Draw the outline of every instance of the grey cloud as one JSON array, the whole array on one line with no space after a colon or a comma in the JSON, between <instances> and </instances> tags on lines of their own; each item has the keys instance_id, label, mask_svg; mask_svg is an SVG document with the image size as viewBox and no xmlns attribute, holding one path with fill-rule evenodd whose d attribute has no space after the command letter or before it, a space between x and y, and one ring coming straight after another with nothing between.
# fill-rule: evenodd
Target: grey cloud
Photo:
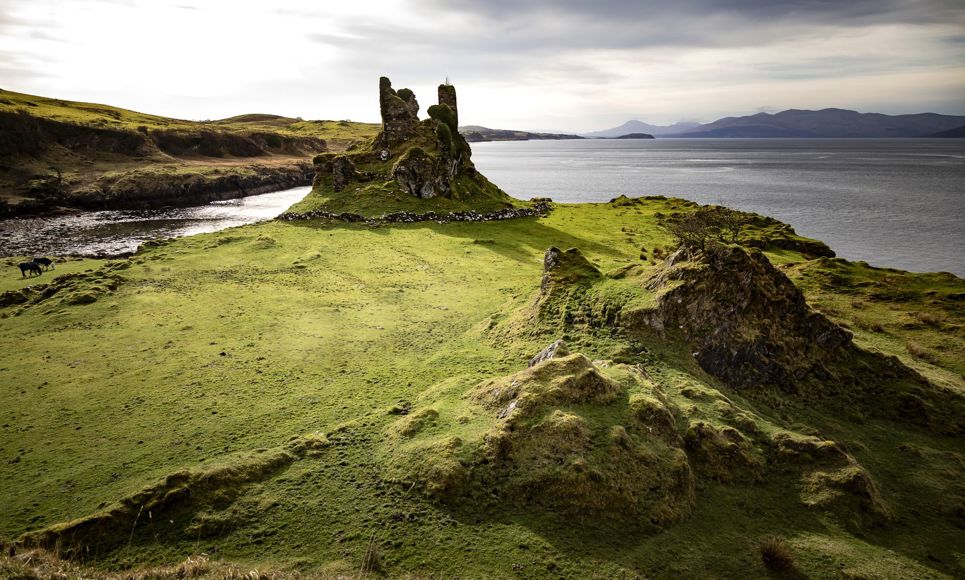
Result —
<instances>
[{"instance_id":1,"label":"grey cloud","mask_svg":"<svg viewBox=\"0 0 965 580\"><path fill-rule=\"evenodd\" d=\"M412 0L411 11L425 14L428 21L441 15L461 17L464 21L449 27L434 27L430 30L412 29L375 20L338 22L341 29L352 38L316 37L317 41L335 45L349 46L367 53L375 52L374 47L393 47L386 50L429 49L455 54L484 50L490 54L503 53L523 56L575 51L582 49L619 50L665 46L718 47L761 46L789 38L819 34L821 27L866 26L886 23L965 22L965 9L958 0L919 0L912 2L896 0L732 0L721 2L706 0L683 0L676 2L613 0L596 2L536 0L522 3L511 0L480 2L465 0Z\"/></svg>"},{"instance_id":2,"label":"grey cloud","mask_svg":"<svg viewBox=\"0 0 965 580\"><path fill-rule=\"evenodd\" d=\"M961 18L965 10L960 0L808 0L678 0L670 2L663 0L604 0L589 2L582 0L532 0L522 3L512 0L491 0L484 2L469 0L418 0L428 11L453 10L476 14L494 20L515 19L523 15L565 14L600 20L621 21L628 19L664 18L671 16L694 17L714 15L734 15L753 20L779 20L792 19L804 22L819 22L839 24L876 22L946 22L949 17Z\"/></svg>"}]
</instances>

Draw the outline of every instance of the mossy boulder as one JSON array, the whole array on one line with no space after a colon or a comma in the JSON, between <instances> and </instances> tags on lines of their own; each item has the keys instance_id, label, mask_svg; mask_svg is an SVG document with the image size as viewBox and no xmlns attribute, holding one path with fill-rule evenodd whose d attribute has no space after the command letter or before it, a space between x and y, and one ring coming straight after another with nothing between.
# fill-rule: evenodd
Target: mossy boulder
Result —
<instances>
[{"instance_id":1,"label":"mossy boulder","mask_svg":"<svg viewBox=\"0 0 965 580\"><path fill-rule=\"evenodd\" d=\"M859 465L854 464L830 471L816 471L807 476L804 481L804 486L801 496L805 505L828 512L845 526L854 529L862 529L882 525L890 519L890 513L883 501L869 473Z\"/></svg>"},{"instance_id":2,"label":"mossy boulder","mask_svg":"<svg viewBox=\"0 0 965 580\"><path fill-rule=\"evenodd\" d=\"M718 427L702 421L696 421L689 427L685 436L685 442L688 455L703 475L718 481L754 483L759 482L763 479L765 468L763 456L753 443L738 430L730 427Z\"/></svg>"}]
</instances>

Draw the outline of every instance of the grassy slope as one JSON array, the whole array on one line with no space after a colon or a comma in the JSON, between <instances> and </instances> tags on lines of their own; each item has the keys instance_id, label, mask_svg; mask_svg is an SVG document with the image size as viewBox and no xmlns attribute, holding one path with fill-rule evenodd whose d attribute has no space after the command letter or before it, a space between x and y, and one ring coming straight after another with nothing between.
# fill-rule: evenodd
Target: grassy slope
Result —
<instances>
[{"instance_id":1,"label":"grassy slope","mask_svg":"<svg viewBox=\"0 0 965 580\"><path fill-rule=\"evenodd\" d=\"M135 131L140 127L151 129L179 129L186 130L219 129L243 131L269 131L292 136L315 136L334 140L345 144L373 137L379 128L377 124L372 124L330 120L308 121L274 115L250 114L219 120L201 122L177 119L142 113L102 104L77 102L31 95L3 90L0 94L0 111L12 112L23 109L36 116L67 123Z\"/></svg>"},{"instance_id":2,"label":"grassy slope","mask_svg":"<svg viewBox=\"0 0 965 580\"><path fill-rule=\"evenodd\" d=\"M546 219L486 223L422 224L381 228L313 223L268 223L182 239L140 253L120 274L127 280L117 291L83 307L59 304L59 295L30 308L9 307L0 323L0 457L5 463L0 486L0 535L10 536L89 513L178 468L230 461L254 449L276 447L295 435L325 431L334 444L317 457L297 461L280 476L255 485L226 512L208 515L223 532L188 539L153 521L141 526L131 545L98 557L98 567L176 561L200 551L233 561L313 571L357 573L365 553L374 543L389 575L632 577L636 575L763 577L756 540L771 533L788 537L804 574L824 578L844 571L868 577L935 577L962 572L961 533L937 514L962 467L957 442L886 423L821 415L820 410L756 409L776 424L815 429L843 441L872 472L899 516L894 526L857 536L799 505L793 482L777 479L760 486L700 484L695 514L661 534L636 533L599 521L580 525L525 510L477 511L471 505L453 512L383 480L382 460L393 452L388 409L404 400L439 405L438 433L465 428L447 410L463 406L459 386L516 371L547 341L539 336L494 341L481 330L530 300L539 284L542 256L547 246L578 247L604 271L639 262L639 249L669 242L652 215L684 208L673 201L652 200L641 206L588 205L559 207ZM859 332L857 340L909 359L903 342L914 339L939 353L938 342L960 350L912 363L928 375L961 389L961 312L943 310L942 328L886 325L889 339ZM665 383L674 400L712 416L713 400L691 399L694 388L712 393L721 388L697 369L687 355L655 342L648 368ZM604 358L616 345L599 338L570 337L571 349ZM820 303L837 304L843 319L852 314L829 289L801 280ZM914 309L893 300L883 307L899 321ZM827 269L819 262L795 265L801 258L781 252L790 269ZM963 292L962 280L943 280L949 291ZM855 275L876 276L875 271L858 266ZM930 279L908 275L924 287ZM737 394L720 389L749 408Z\"/></svg>"}]
</instances>

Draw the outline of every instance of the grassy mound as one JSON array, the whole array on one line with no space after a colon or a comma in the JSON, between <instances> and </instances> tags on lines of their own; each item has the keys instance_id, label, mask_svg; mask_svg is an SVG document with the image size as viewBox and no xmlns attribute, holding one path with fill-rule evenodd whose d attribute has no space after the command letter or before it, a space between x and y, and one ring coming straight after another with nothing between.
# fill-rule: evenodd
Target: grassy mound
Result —
<instances>
[{"instance_id":1,"label":"grassy mound","mask_svg":"<svg viewBox=\"0 0 965 580\"><path fill-rule=\"evenodd\" d=\"M484 381L467 392L466 423L477 423L477 436L457 439L430 433L404 444L391 469L404 484L410 482L455 506L465 502L484 502L530 510L540 508L586 522L605 518L639 526L664 526L687 516L693 504L693 478L674 425L673 413L659 401L665 399L658 389L628 368L613 369L612 375L580 354L549 358L510 376ZM392 428L413 436L412 424L423 423L426 416L439 416L435 410L419 410Z\"/></svg>"}]
</instances>

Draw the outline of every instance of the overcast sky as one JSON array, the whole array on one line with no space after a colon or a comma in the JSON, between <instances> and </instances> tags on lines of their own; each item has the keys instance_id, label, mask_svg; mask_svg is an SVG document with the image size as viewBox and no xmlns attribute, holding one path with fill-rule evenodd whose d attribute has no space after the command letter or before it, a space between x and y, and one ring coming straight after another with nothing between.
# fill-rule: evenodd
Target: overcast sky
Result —
<instances>
[{"instance_id":1,"label":"overcast sky","mask_svg":"<svg viewBox=\"0 0 965 580\"><path fill-rule=\"evenodd\" d=\"M0 0L0 88L61 98L105 103L150 113L189 119L219 118L258 111L292 116L378 121L377 77L388 75L396 88L412 87L424 110L435 101L435 87L448 76L459 92L460 122L502 128L585 131L610 127L634 118L654 123L688 120L710 121L723 116L797 108L839 107L896 114L928 111L965 115L965 3L961 0L530 0L356 0L330 1L262 0Z\"/></svg>"}]
</instances>

